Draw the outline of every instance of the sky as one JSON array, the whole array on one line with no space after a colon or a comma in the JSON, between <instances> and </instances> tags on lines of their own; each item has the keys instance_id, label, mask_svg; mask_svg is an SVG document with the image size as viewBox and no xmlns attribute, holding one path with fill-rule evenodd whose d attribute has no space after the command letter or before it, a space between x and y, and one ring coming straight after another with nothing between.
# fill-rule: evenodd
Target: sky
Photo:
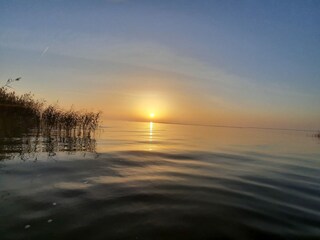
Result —
<instances>
[{"instance_id":1,"label":"sky","mask_svg":"<svg viewBox=\"0 0 320 240\"><path fill-rule=\"evenodd\" d=\"M5 82L9 77L22 77L20 82L14 83L13 87L18 93L33 92L37 98L45 99L49 103L57 103L65 108L101 110L105 121L113 119L148 121L150 112L155 114L154 121L203 124L311 129L320 129L320 1L307 0L303 1L266 1L162 0L110 0L74 1L50 0L44 1L0 0L0 84Z\"/></svg>"}]
</instances>

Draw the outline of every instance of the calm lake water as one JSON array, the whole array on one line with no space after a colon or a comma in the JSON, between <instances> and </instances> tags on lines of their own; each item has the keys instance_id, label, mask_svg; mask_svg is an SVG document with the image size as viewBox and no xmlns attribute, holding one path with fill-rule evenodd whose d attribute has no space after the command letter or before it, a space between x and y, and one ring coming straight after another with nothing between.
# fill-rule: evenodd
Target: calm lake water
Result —
<instances>
[{"instance_id":1,"label":"calm lake water","mask_svg":"<svg viewBox=\"0 0 320 240\"><path fill-rule=\"evenodd\" d=\"M206 127L163 124L155 123L107 122L105 127L95 134L95 139L70 139L62 137L47 138L36 132L32 132L22 137L1 137L0 144L0 239L185 239L320 239L320 140L305 132Z\"/></svg>"}]
</instances>

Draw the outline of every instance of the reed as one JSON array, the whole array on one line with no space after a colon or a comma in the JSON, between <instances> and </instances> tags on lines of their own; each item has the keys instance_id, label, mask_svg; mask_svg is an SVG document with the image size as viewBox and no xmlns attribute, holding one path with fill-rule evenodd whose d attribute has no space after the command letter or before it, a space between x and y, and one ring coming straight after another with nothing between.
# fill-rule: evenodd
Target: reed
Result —
<instances>
[{"instance_id":1,"label":"reed","mask_svg":"<svg viewBox=\"0 0 320 240\"><path fill-rule=\"evenodd\" d=\"M8 91L5 87L1 87L0 90L0 105L2 112L3 113L10 114L17 113L15 114L29 115L32 117L39 119L41 114L41 111L44 105L44 102L42 101L35 100L33 95L31 93L27 93L19 96L13 91Z\"/></svg>"},{"instance_id":2,"label":"reed","mask_svg":"<svg viewBox=\"0 0 320 240\"><path fill-rule=\"evenodd\" d=\"M63 110L57 105L51 105L45 106L44 101L35 100L33 95L30 93L19 95L13 91L9 91L6 87L0 87L0 126L8 126L8 123L14 127L18 127L14 125L22 125L30 127L39 127L49 133L54 130L59 131L64 131L69 135L90 135L91 132L95 131L99 123L100 112L96 113L92 112L76 111L72 109L68 110Z\"/></svg>"}]
</instances>

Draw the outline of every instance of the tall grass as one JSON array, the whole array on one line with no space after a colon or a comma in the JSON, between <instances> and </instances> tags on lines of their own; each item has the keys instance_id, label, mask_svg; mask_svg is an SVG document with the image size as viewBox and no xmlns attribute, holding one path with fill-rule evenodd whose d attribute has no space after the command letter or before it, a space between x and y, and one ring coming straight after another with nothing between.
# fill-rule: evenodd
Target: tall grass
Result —
<instances>
[{"instance_id":1,"label":"tall grass","mask_svg":"<svg viewBox=\"0 0 320 240\"><path fill-rule=\"evenodd\" d=\"M9 91L6 87L0 87L0 127L8 128L10 126L14 128L22 127L31 128L39 127L49 134L52 130L59 131L64 131L69 135L90 135L91 132L95 131L99 123L100 112L96 113L92 112L76 111L72 109L68 110L64 110L56 105L50 105L46 106L44 102L34 99L34 96L30 93L19 95L13 91Z\"/></svg>"},{"instance_id":2,"label":"tall grass","mask_svg":"<svg viewBox=\"0 0 320 240\"><path fill-rule=\"evenodd\" d=\"M41 101L35 100L32 94L31 93L27 93L19 96L13 91L8 91L6 87L1 87L0 90L0 106L2 114L21 116L28 116L35 120L37 119L40 120L41 111L44 105L45 104Z\"/></svg>"},{"instance_id":3,"label":"tall grass","mask_svg":"<svg viewBox=\"0 0 320 240\"><path fill-rule=\"evenodd\" d=\"M58 106L54 105L50 105L45 108L42 114L42 125L46 130L50 131L54 129L59 131L64 130L69 134L77 135L79 136L82 134L89 134L94 131L95 131L98 126L99 121L100 113L74 111L73 108L67 111L61 110Z\"/></svg>"}]
</instances>

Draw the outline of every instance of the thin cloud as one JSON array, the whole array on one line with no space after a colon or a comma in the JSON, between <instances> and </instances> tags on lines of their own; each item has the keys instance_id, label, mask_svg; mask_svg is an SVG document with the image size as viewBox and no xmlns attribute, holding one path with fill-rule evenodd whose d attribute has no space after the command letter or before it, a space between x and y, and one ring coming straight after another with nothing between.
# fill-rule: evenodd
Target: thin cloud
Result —
<instances>
[{"instance_id":1,"label":"thin cloud","mask_svg":"<svg viewBox=\"0 0 320 240\"><path fill-rule=\"evenodd\" d=\"M41 56L42 56L48 51L49 47L50 46L47 47L42 51Z\"/></svg>"}]
</instances>

